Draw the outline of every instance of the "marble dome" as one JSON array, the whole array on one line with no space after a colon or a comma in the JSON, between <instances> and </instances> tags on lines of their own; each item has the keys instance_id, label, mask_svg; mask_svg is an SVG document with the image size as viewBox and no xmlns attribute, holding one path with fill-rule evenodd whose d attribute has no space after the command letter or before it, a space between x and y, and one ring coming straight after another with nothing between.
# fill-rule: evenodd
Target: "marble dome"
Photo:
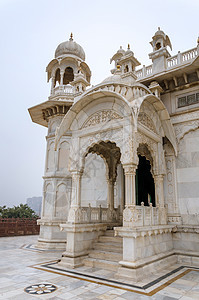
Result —
<instances>
[{"instance_id":1,"label":"marble dome","mask_svg":"<svg viewBox=\"0 0 199 300\"><path fill-rule=\"evenodd\" d=\"M82 59L83 60L85 60L85 53L82 47L77 43L73 41L72 34L70 38L68 41L63 42L60 44L58 46L55 52L55 58L65 55L70 54L74 55Z\"/></svg>"}]
</instances>

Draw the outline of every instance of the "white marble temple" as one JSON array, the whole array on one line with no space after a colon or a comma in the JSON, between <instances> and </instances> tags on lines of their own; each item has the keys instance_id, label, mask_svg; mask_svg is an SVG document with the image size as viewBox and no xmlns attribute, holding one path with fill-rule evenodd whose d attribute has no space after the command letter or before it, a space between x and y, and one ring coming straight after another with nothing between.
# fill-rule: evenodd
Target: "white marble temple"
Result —
<instances>
[{"instance_id":1,"label":"white marble temple","mask_svg":"<svg viewBox=\"0 0 199 300\"><path fill-rule=\"evenodd\" d=\"M47 66L48 79L51 83L51 92L48 100L29 109L32 121L48 128L46 159L44 178L42 217L39 221L41 229L37 247L66 249L60 264L75 267L82 264L84 259L95 246L99 239L106 240L105 231L114 227L116 234L123 238L122 254L124 260L115 262L124 274L138 278L151 272L152 268L159 269L178 260L187 259L193 264L198 262L199 252L198 228L199 224L199 74L199 39L196 47L171 57L168 47L172 48L170 38L159 28L151 40L152 51L149 55L153 65L137 68L140 64L129 45L127 49L120 48L110 60L115 63L110 76L99 84L88 88L91 82L91 71L85 60L85 54L83 48L73 40L73 36L67 41L59 44L55 52L55 57ZM100 264L100 259L95 260ZM114 243L114 237L110 240Z\"/></svg>"}]
</instances>

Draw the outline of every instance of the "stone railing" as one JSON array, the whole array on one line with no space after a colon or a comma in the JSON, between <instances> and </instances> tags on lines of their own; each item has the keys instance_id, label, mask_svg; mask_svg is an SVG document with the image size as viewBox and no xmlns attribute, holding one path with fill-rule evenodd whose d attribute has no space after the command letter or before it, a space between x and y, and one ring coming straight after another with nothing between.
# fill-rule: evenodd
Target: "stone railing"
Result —
<instances>
[{"instance_id":1,"label":"stone railing","mask_svg":"<svg viewBox=\"0 0 199 300\"><path fill-rule=\"evenodd\" d=\"M194 48L187 51L181 53L179 50L178 54L167 59L167 68L169 68L170 69L193 60L194 59L195 59L198 53L197 48Z\"/></svg>"},{"instance_id":2,"label":"stone railing","mask_svg":"<svg viewBox=\"0 0 199 300\"><path fill-rule=\"evenodd\" d=\"M60 95L69 95L67 96L73 95L73 86L72 86L69 84L65 85L60 85L52 89L51 95L53 96Z\"/></svg>"},{"instance_id":3,"label":"stone railing","mask_svg":"<svg viewBox=\"0 0 199 300\"><path fill-rule=\"evenodd\" d=\"M179 66L187 63L193 60L199 55L198 50L197 46L196 48L191 49L181 53L179 50L178 54L171 57L167 58L166 65L166 70L169 69L175 68ZM143 78L151 76L153 73L152 65L148 65L150 66L143 66L143 68L136 71L136 75L138 79L138 80Z\"/></svg>"},{"instance_id":4,"label":"stone railing","mask_svg":"<svg viewBox=\"0 0 199 300\"><path fill-rule=\"evenodd\" d=\"M147 77L151 75L152 75L153 71L152 68L152 64L146 67L144 64L143 68L136 71L136 75L138 79L145 77Z\"/></svg>"},{"instance_id":5,"label":"stone railing","mask_svg":"<svg viewBox=\"0 0 199 300\"><path fill-rule=\"evenodd\" d=\"M123 96L128 100L130 99L131 101L137 98L142 97L150 93L150 92L148 89L138 85L130 87L130 86L124 84L114 83L105 83L102 85L97 86L93 89L92 89L91 93L99 91L108 91L115 92L122 95ZM89 92L88 93L89 95Z\"/></svg>"},{"instance_id":6,"label":"stone railing","mask_svg":"<svg viewBox=\"0 0 199 300\"><path fill-rule=\"evenodd\" d=\"M146 206L145 207L143 202L141 206L136 205L135 207L131 208L125 208L123 215L123 222L124 226L132 227L149 226L153 226L167 223L167 215L166 208L153 207L151 203L150 206Z\"/></svg>"},{"instance_id":7,"label":"stone railing","mask_svg":"<svg viewBox=\"0 0 199 300\"><path fill-rule=\"evenodd\" d=\"M151 206L147 206L141 205L143 206L136 206L137 211L138 215L138 222L137 226L148 226L157 225L159 224L158 209L159 208Z\"/></svg>"},{"instance_id":8,"label":"stone railing","mask_svg":"<svg viewBox=\"0 0 199 300\"><path fill-rule=\"evenodd\" d=\"M120 219L120 207L116 208L112 210L108 208L102 208L101 205L98 207L91 207L90 205L87 207L82 207L81 210L81 219L80 223L111 223L118 222Z\"/></svg>"}]
</instances>

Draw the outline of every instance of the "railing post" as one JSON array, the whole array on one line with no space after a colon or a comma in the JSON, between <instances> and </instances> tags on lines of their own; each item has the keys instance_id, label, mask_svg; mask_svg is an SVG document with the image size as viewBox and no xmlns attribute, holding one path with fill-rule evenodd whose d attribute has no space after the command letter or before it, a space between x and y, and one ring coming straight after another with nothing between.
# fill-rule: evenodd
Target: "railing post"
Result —
<instances>
[{"instance_id":1,"label":"railing post","mask_svg":"<svg viewBox=\"0 0 199 300\"><path fill-rule=\"evenodd\" d=\"M153 222L154 224L153 219L153 207L151 202L150 204L150 222L151 224L149 225L154 225Z\"/></svg>"},{"instance_id":2,"label":"railing post","mask_svg":"<svg viewBox=\"0 0 199 300\"><path fill-rule=\"evenodd\" d=\"M142 76L145 77L146 75L146 67L147 66L143 65L142 72Z\"/></svg>"},{"instance_id":3,"label":"railing post","mask_svg":"<svg viewBox=\"0 0 199 300\"><path fill-rule=\"evenodd\" d=\"M88 220L90 224L91 221L91 204L89 202L88 213Z\"/></svg>"},{"instance_id":4,"label":"railing post","mask_svg":"<svg viewBox=\"0 0 199 300\"><path fill-rule=\"evenodd\" d=\"M142 226L146 225L145 224L145 211L144 202L141 202L142 216Z\"/></svg>"},{"instance_id":5,"label":"railing post","mask_svg":"<svg viewBox=\"0 0 199 300\"><path fill-rule=\"evenodd\" d=\"M101 203L99 206L99 221L101 224L102 220L102 214Z\"/></svg>"},{"instance_id":6,"label":"railing post","mask_svg":"<svg viewBox=\"0 0 199 300\"><path fill-rule=\"evenodd\" d=\"M178 65L182 63L182 55L180 51L178 51L177 58L177 63Z\"/></svg>"}]
</instances>

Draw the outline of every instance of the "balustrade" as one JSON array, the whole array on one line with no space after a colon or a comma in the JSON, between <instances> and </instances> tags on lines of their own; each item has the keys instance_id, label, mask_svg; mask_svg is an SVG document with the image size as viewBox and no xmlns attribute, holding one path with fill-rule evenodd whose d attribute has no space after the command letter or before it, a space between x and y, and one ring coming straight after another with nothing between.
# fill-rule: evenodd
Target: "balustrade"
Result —
<instances>
[{"instance_id":1,"label":"balustrade","mask_svg":"<svg viewBox=\"0 0 199 300\"><path fill-rule=\"evenodd\" d=\"M174 67L179 66L188 62L195 59L198 54L198 49L196 48L192 48L194 49L191 49L181 53L180 50L177 55L167 58L166 64L166 68L169 69L176 68ZM152 65L148 65L150 66L143 66L143 68L136 71L136 75L138 79L144 78L153 74Z\"/></svg>"},{"instance_id":2,"label":"balustrade","mask_svg":"<svg viewBox=\"0 0 199 300\"><path fill-rule=\"evenodd\" d=\"M133 227L152 226L154 226L162 224L166 224L167 220L166 219L166 208L154 207L153 207L151 203L150 206L144 206L144 203L142 202L141 206L137 205L134 207L129 209L131 210L127 212L126 213L124 209L124 217L123 222L124 226Z\"/></svg>"},{"instance_id":3,"label":"balustrade","mask_svg":"<svg viewBox=\"0 0 199 300\"><path fill-rule=\"evenodd\" d=\"M80 223L107 223L118 222L120 218L119 214L120 212L120 207L113 209L112 210L108 208L102 208L101 206L97 207L91 207L90 205L87 207L82 207L80 208L81 212L81 218Z\"/></svg>"},{"instance_id":4,"label":"balustrade","mask_svg":"<svg viewBox=\"0 0 199 300\"><path fill-rule=\"evenodd\" d=\"M66 85L60 85L52 89L52 95L57 95L61 94L68 95L72 95L73 93L73 86L72 86L68 84Z\"/></svg>"}]
</instances>

